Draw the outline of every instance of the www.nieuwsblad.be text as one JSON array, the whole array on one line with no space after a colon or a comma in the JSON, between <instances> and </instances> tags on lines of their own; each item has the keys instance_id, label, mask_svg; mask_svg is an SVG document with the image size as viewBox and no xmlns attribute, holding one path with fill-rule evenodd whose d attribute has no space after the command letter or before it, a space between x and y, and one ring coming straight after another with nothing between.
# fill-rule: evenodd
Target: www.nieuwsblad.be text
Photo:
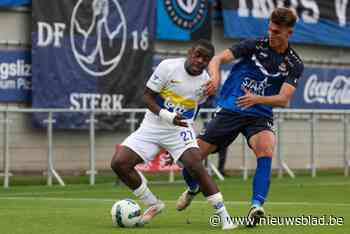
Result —
<instances>
[{"instance_id":1,"label":"www.nieuwsblad.be text","mask_svg":"<svg viewBox=\"0 0 350 234\"><path fill-rule=\"evenodd\" d=\"M268 216L262 217L256 225L259 226L259 225L284 226L340 226L344 225L344 217L332 215L315 216L311 215L291 216L272 216ZM231 217L231 220L235 223L239 225L246 225L253 224L253 220L248 219L248 217ZM212 226L217 226L221 225L221 219L219 215L214 215L209 218L209 224Z\"/></svg>"}]
</instances>

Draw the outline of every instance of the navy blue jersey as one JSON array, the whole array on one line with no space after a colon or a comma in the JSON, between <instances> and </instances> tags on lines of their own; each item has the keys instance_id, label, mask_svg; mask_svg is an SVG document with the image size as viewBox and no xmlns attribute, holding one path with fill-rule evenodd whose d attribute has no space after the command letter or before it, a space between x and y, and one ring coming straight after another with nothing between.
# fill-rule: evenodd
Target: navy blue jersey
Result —
<instances>
[{"instance_id":1,"label":"navy blue jersey","mask_svg":"<svg viewBox=\"0 0 350 234\"><path fill-rule=\"evenodd\" d=\"M230 49L236 59L240 59L232 66L230 73L221 90L218 102L218 106L235 112L242 113L255 116L272 118L272 106L260 104L257 104L247 109L243 109L236 105L237 98L244 95L244 88L256 95L267 96L277 95L280 91L281 87L284 82L296 87L304 68L302 61L290 46L284 54L279 54L269 47L268 39L261 39L259 40L246 40L232 46Z\"/></svg>"}]
</instances>

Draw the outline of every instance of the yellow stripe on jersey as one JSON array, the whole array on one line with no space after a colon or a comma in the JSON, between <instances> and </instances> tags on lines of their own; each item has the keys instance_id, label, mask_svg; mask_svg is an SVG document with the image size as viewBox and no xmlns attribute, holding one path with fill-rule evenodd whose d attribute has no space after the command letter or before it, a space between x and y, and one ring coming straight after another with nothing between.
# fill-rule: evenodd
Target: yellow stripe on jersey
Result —
<instances>
[{"instance_id":1,"label":"yellow stripe on jersey","mask_svg":"<svg viewBox=\"0 0 350 234\"><path fill-rule=\"evenodd\" d=\"M194 108L197 106L197 102L195 100L189 99L186 98L178 95L172 91L168 89L164 88L160 91L160 96L164 99L170 99L170 101L174 104L180 104L184 106L185 108L189 109Z\"/></svg>"}]
</instances>

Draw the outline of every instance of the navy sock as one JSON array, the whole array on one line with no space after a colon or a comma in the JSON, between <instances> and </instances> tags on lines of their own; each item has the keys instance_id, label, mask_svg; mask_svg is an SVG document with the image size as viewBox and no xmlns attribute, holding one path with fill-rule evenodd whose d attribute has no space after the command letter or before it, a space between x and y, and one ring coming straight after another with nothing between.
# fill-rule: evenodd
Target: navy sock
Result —
<instances>
[{"instance_id":1,"label":"navy sock","mask_svg":"<svg viewBox=\"0 0 350 234\"><path fill-rule=\"evenodd\" d=\"M183 176L185 181L188 186L188 187L191 192L195 192L198 191L199 187L199 185L196 180L194 180L187 170L184 168L183 167L182 174Z\"/></svg>"},{"instance_id":2,"label":"navy sock","mask_svg":"<svg viewBox=\"0 0 350 234\"><path fill-rule=\"evenodd\" d=\"M257 160L257 167L253 181L253 188L252 205L255 206L259 206L263 205L264 201L266 200L269 189L270 182L271 170L272 159L271 157L263 156L264 157L259 157Z\"/></svg>"}]
</instances>

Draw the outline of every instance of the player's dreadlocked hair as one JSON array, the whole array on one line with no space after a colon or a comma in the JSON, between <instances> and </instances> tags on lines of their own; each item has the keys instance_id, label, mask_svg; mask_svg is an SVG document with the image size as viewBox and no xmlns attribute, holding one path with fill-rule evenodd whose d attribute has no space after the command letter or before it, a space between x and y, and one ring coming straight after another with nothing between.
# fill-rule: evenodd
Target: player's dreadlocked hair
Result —
<instances>
[{"instance_id":1,"label":"player's dreadlocked hair","mask_svg":"<svg viewBox=\"0 0 350 234\"><path fill-rule=\"evenodd\" d=\"M215 54L215 49L213 45L210 41L204 39L200 39L198 40L194 43L194 44L192 48L195 48L199 46L200 47L202 47L206 49L210 52L210 57L213 57Z\"/></svg>"},{"instance_id":2,"label":"player's dreadlocked hair","mask_svg":"<svg viewBox=\"0 0 350 234\"><path fill-rule=\"evenodd\" d=\"M270 21L278 25L283 26L290 27L294 27L294 26L296 22L297 18L293 11L290 9L282 7L280 7L274 9L270 17Z\"/></svg>"}]
</instances>

